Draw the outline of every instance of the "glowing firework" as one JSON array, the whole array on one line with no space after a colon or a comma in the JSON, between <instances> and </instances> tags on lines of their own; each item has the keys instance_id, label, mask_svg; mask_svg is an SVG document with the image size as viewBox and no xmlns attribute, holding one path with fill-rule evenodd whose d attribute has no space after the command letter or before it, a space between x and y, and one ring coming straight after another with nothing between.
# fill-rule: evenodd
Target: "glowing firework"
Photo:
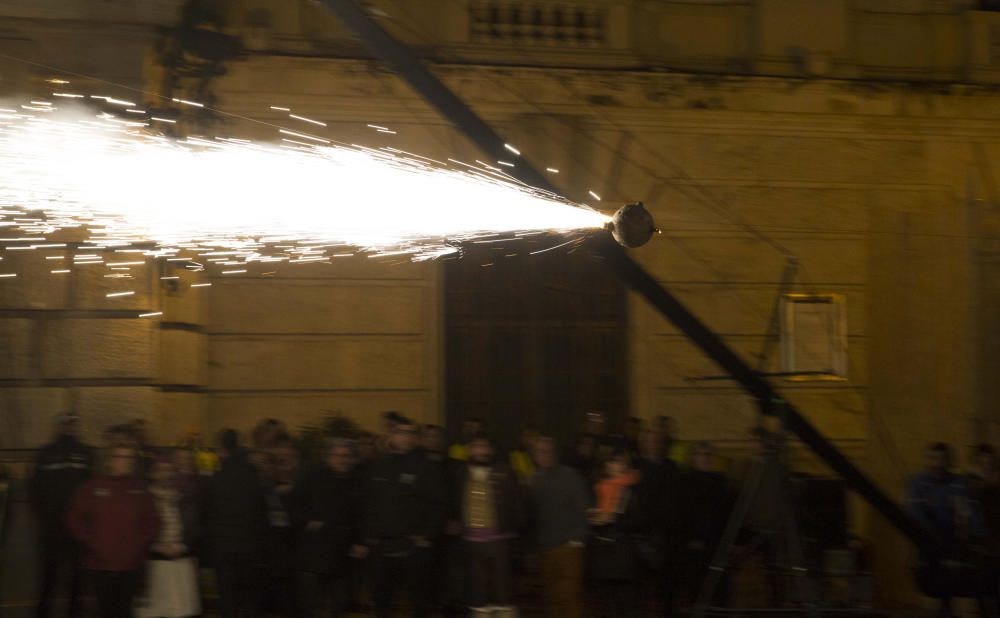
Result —
<instances>
[{"instance_id":1,"label":"glowing firework","mask_svg":"<svg viewBox=\"0 0 1000 618\"><path fill-rule=\"evenodd\" d=\"M0 161L5 173L0 188L0 224L21 232L18 241L39 243L65 227L86 229L86 240L96 247L123 246L137 242L154 243L151 255L177 255L214 248L234 249L226 264L267 261L267 248L277 245L294 248L291 262L321 259L346 245L378 253L408 253L417 259L434 257L454 251L448 242L518 231L572 231L602 228L609 220L608 216L514 182L496 167L455 169L397 150L332 144L330 140L298 131L284 130L281 144L260 144L225 138L192 138L176 141L150 132L142 118L51 111L52 106L42 114L11 110L0 113ZM77 256L76 264L97 263L97 254Z\"/></svg>"}]
</instances>

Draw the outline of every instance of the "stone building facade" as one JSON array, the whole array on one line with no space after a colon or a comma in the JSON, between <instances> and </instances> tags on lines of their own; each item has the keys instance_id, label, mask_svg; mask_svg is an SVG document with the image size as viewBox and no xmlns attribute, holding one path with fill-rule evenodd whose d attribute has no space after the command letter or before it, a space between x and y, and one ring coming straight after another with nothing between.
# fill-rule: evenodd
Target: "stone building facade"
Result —
<instances>
[{"instance_id":1,"label":"stone building facade","mask_svg":"<svg viewBox=\"0 0 1000 618\"><path fill-rule=\"evenodd\" d=\"M380 0L366 3L385 26L424 58L438 75L537 166L559 168L557 183L569 198L590 202L592 190L608 205L640 199L650 207L664 233L634 256L750 361L769 349L762 371L786 369L773 345L775 304L784 294L835 295L846 308L846 371L836 380L780 380L780 387L820 429L898 499L927 442L942 439L961 448L1000 438L996 314L999 286L1000 16L972 0ZM104 298L105 282L81 271L57 280L46 275L42 256L5 253L3 264L23 274L0 285L0 448L32 445L44 438L52 414L73 406L98 425L134 417L150 418L160 441L174 441L188 428L246 427L266 415L305 425L339 410L374 428L380 410L400 409L427 423L444 420L443 267L437 263L399 264L359 257L232 277L178 271L179 284L160 281L170 266L152 262L135 272L137 294L123 303ZM381 67L316 3L303 0L231 0L209 4L223 17L221 31L240 38L245 50L206 86L222 111L210 130L269 140L288 117L274 105L328 123L328 133L346 142L372 143L371 123L393 127L392 146L434 157L475 160L477 152L400 80ZM21 1L0 6L0 83L4 95L45 94L45 79L66 75L88 89L135 88L152 105L164 81L152 49L183 10L182 1ZM668 413L679 420L684 439L713 439L735 454L746 448L746 430L755 420L754 404L730 381L691 381L719 371L638 297L628 299L629 413L646 418ZM855 509L857 531L880 542L877 567L887 583L904 584L907 546L861 508ZM898 585L880 587L888 602L909 597ZM160 320L134 320L135 309L165 312ZM793 279L783 279L789 253L800 264ZM816 467L806 453L799 453L801 466Z\"/></svg>"}]
</instances>

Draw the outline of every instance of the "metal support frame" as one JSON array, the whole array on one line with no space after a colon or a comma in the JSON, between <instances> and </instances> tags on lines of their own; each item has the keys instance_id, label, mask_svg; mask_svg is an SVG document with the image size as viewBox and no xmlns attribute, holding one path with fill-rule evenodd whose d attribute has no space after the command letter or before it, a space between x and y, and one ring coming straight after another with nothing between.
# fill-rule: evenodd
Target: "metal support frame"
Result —
<instances>
[{"instance_id":1,"label":"metal support frame","mask_svg":"<svg viewBox=\"0 0 1000 618\"><path fill-rule=\"evenodd\" d=\"M938 557L940 545L930 531L924 529L893 501L813 426L801 412L783 398L769 381L753 369L653 277L637 263L607 233L593 239L596 249L605 259L609 267L634 291L643 297L705 354L724 370L756 400L765 414L773 414L776 407L782 408L785 427L839 475L892 525L929 557ZM504 140L466 104L460 99L418 59L408 47L395 39L354 0L319 0L358 37L368 50L395 72L452 124L485 153L498 159L504 151ZM509 173L527 184L556 193L556 188L524 159Z\"/></svg>"}]
</instances>

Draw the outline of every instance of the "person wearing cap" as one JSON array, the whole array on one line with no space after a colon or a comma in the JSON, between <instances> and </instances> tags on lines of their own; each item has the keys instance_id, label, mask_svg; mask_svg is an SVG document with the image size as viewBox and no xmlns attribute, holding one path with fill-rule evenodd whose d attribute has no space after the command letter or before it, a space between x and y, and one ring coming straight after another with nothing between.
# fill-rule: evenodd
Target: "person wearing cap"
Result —
<instances>
[{"instance_id":1,"label":"person wearing cap","mask_svg":"<svg viewBox=\"0 0 1000 618\"><path fill-rule=\"evenodd\" d=\"M94 463L93 450L78 439L79 416L68 412L57 419L54 440L39 450L35 461L34 472L28 484L29 498L36 519L40 553L40 587L36 615L41 618L51 615L51 603L64 577L69 585L68 615L72 617L81 615L80 596L82 580L79 568L79 546L70 534L65 522L71 500L77 489L90 477Z\"/></svg>"}]
</instances>

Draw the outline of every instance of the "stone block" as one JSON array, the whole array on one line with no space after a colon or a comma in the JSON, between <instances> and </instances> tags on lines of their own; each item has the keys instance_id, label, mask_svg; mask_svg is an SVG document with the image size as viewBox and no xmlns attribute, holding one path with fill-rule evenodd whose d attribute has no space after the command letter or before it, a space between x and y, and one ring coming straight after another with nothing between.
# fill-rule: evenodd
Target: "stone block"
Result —
<instances>
[{"instance_id":1,"label":"stone block","mask_svg":"<svg viewBox=\"0 0 1000 618\"><path fill-rule=\"evenodd\" d=\"M211 287L191 288L192 284L205 283L209 282L203 273L198 273L182 268L167 268L160 271L160 277L178 277L178 279L159 279L155 282L159 287L159 296L163 315L161 321L198 325L206 323L207 310L211 293Z\"/></svg>"},{"instance_id":2,"label":"stone block","mask_svg":"<svg viewBox=\"0 0 1000 618\"><path fill-rule=\"evenodd\" d=\"M170 385L203 385L207 383L208 339L206 335L196 332L172 329L159 330L160 347L158 383Z\"/></svg>"},{"instance_id":3,"label":"stone block","mask_svg":"<svg viewBox=\"0 0 1000 618\"><path fill-rule=\"evenodd\" d=\"M36 327L35 322L29 319L9 318L0 319L0 355L0 379L7 380L20 380L38 377L38 360L36 350L34 346Z\"/></svg>"},{"instance_id":4,"label":"stone block","mask_svg":"<svg viewBox=\"0 0 1000 618\"><path fill-rule=\"evenodd\" d=\"M746 60L751 33L747 7L724 4L702 4L646 2L636 18L639 36L637 43L642 51L660 61L695 63L702 66L713 63L717 65L730 66L741 60Z\"/></svg>"},{"instance_id":5,"label":"stone block","mask_svg":"<svg viewBox=\"0 0 1000 618\"><path fill-rule=\"evenodd\" d=\"M418 334L424 331L431 307L427 306L431 296L424 284L401 283L393 285L363 282L335 284L297 280L274 279L244 280L235 281L217 280L213 288L208 329L213 333L354 334Z\"/></svg>"},{"instance_id":6,"label":"stone block","mask_svg":"<svg viewBox=\"0 0 1000 618\"><path fill-rule=\"evenodd\" d=\"M42 364L45 377L51 379L152 378L156 376L158 360L158 338L154 336L154 322L148 319L71 319L46 321L40 324L42 344Z\"/></svg>"},{"instance_id":7,"label":"stone block","mask_svg":"<svg viewBox=\"0 0 1000 618\"><path fill-rule=\"evenodd\" d=\"M177 392L161 391L156 394L155 414L151 422L152 441L159 445L173 445L182 443L189 432L200 432L202 436L202 444L213 445L215 435L206 433L207 394L196 392Z\"/></svg>"},{"instance_id":8,"label":"stone block","mask_svg":"<svg viewBox=\"0 0 1000 618\"><path fill-rule=\"evenodd\" d=\"M430 344L424 338L377 336L368 337L334 336L313 337L303 336L219 336L211 337L209 384L212 390L331 389L367 390L372 389L413 389L426 388L434 378L428 374L426 364Z\"/></svg>"},{"instance_id":9,"label":"stone block","mask_svg":"<svg viewBox=\"0 0 1000 618\"><path fill-rule=\"evenodd\" d=\"M106 264L124 264L142 261L143 265L120 266L129 271L114 271L102 264L72 266L71 306L75 309L92 310L126 310L157 311L158 302L154 280L158 280L158 268L148 259L144 259L140 254L126 253L100 252ZM110 297L106 295L132 291L130 296ZM123 274L131 278L111 278L106 275Z\"/></svg>"},{"instance_id":10,"label":"stone block","mask_svg":"<svg viewBox=\"0 0 1000 618\"><path fill-rule=\"evenodd\" d=\"M79 412L84 422L85 434L93 445L101 442L101 433L110 426L141 418L152 424L156 417L158 389L151 386L116 386L112 387L78 387L73 390Z\"/></svg>"},{"instance_id":11,"label":"stone block","mask_svg":"<svg viewBox=\"0 0 1000 618\"><path fill-rule=\"evenodd\" d=\"M802 53L822 54L831 57L842 57L847 53L849 21L850 17L848 4L841 0L763 0L757 4L757 56L788 62L797 60L793 54Z\"/></svg>"},{"instance_id":12,"label":"stone block","mask_svg":"<svg viewBox=\"0 0 1000 618\"><path fill-rule=\"evenodd\" d=\"M22 449L38 447L51 439L54 425L57 416L72 409L72 402L68 389L47 387L2 387L0 391L0 448Z\"/></svg>"},{"instance_id":13,"label":"stone block","mask_svg":"<svg viewBox=\"0 0 1000 618\"><path fill-rule=\"evenodd\" d=\"M69 295L69 274L52 274L51 270L61 270L66 260L46 260L45 256L61 256L63 252L35 250L9 250L0 255L0 274L14 274L18 276L0 278L0 309L12 309L16 310L31 309L59 309L67 307Z\"/></svg>"}]
</instances>

